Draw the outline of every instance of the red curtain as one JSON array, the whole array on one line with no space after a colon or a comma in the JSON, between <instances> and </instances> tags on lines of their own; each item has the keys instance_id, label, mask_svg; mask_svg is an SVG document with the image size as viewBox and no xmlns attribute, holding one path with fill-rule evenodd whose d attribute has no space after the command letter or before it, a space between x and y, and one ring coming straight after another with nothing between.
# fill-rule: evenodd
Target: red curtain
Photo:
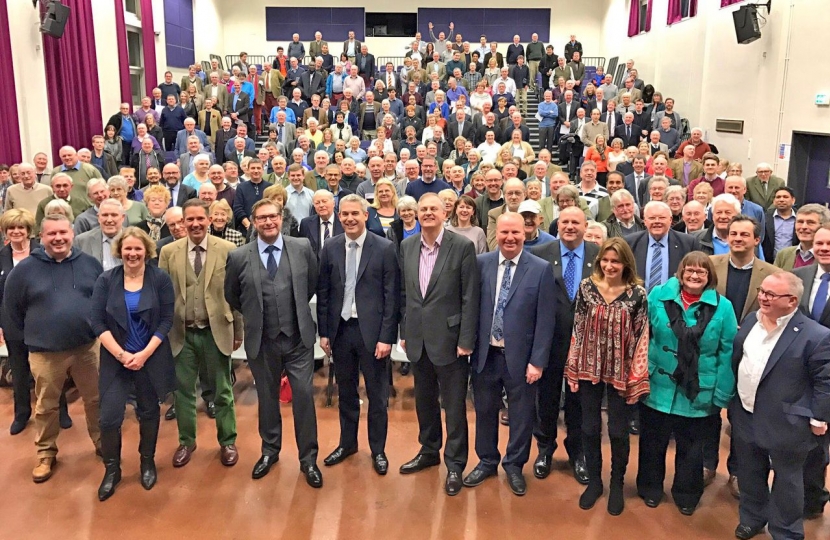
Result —
<instances>
[{"instance_id":1,"label":"red curtain","mask_svg":"<svg viewBox=\"0 0 830 540\"><path fill-rule=\"evenodd\" d=\"M132 107L133 103L127 44L127 37L125 21L123 0L114 0L115 10L115 16L119 65L119 74L121 99L122 103L129 103L132 111Z\"/></svg>"},{"instance_id":2,"label":"red curtain","mask_svg":"<svg viewBox=\"0 0 830 540\"><path fill-rule=\"evenodd\" d=\"M142 28L142 41L144 61L145 88L147 96L152 96L152 89L156 87L158 82L157 77L156 50L152 0L140 0L140 5Z\"/></svg>"},{"instance_id":3,"label":"red curtain","mask_svg":"<svg viewBox=\"0 0 830 540\"><path fill-rule=\"evenodd\" d=\"M61 146L70 145L79 148L90 145L92 135L102 134L101 106L93 18L92 0L63 0L71 9L63 37L58 39L43 34L44 54L53 162L59 163L58 153Z\"/></svg>"},{"instance_id":4,"label":"red curtain","mask_svg":"<svg viewBox=\"0 0 830 540\"><path fill-rule=\"evenodd\" d=\"M9 22L7 8L5 2L0 7L0 72L7 75L0 78L0 95L4 95L4 99L0 100L0 116L3 120L0 124L0 162L9 165L20 162L22 158L18 110L16 98L13 59L12 59Z\"/></svg>"},{"instance_id":5,"label":"red curtain","mask_svg":"<svg viewBox=\"0 0 830 540\"><path fill-rule=\"evenodd\" d=\"M741 2L745 0L721 0L721 7L727 7Z\"/></svg>"},{"instance_id":6,"label":"red curtain","mask_svg":"<svg viewBox=\"0 0 830 540\"><path fill-rule=\"evenodd\" d=\"M668 11L667 24L670 25L681 21L683 17L681 6L681 0L669 0L668 7ZM689 0L689 17L694 17L697 12L697 0Z\"/></svg>"},{"instance_id":7,"label":"red curtain","mask_svg":"<svg viewBox=\"0 0 830 540\"><path fill-rule=\"evenodd\" d=\"M628 30L628 36L631 37L638 35L640 32L640 0L631 0L630 7ZM648 0L644 25L644 29L646 32L650 31L651 25L653 0Z\"/></svg>"}]
</instances>

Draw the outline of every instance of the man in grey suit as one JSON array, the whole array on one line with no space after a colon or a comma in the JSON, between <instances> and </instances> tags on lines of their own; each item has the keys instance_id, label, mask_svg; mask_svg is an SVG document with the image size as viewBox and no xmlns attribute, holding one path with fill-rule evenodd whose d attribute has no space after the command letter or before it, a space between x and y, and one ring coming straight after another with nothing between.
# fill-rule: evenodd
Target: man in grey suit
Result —
<instances>
[{"instance_id":1,"label":"man in grey suit","mask_svg":"<svg viewBox=\"0 0 830 540\"><path fill-rule=\"evenodd\" d=\"M112 246L122 231L125 212L119 200L109 198L101 202L98 208L98 227L78 235L75 239L74 244L78 249L91 256L101 263L105 271L122 264L121 259L114 256L112 250Z\"/></svg>"},{"instance_id":2,"label":"man in grey suit","mask_svg":"<svg viewBox=\"0 0 830 540\"><path fill-rule=\"evenodd\" d=\"M278 397L282 370L286 371L292 390L292 407L301 471L311 487L322 488L323 479L316 462L318 453L317 426L313 396L314 345L316 338L316 329L309 303L316 290L318 273L317 260L307 239L292 238L281 234L283 207L264 198L253 205L251 215L258 236L257 240L229 253L225 283L225 299L233 309L242 313L245 322L244 345L256 386L259 405L259 432L262 439L262 455L255 465L251 475L255 480L264 477L278 460L282 442L282 424Z\"/></svg>"},{"instance_id":3,"label":"man in grey suit","mask_svg":"<svg viewBox=\"0 0 830 540\"><path fill-rule=\"evenodd\" d=\"M418 217L422 232L406 239L400 244L403 306L400 332L401 346L405 349L415 377L415 394L421 449L416 457L399 468L402 474L414 473L440 463L439 453L442 445L441 408L446 414L447 441L443 452L448 472L444 488L448 495L457 495L463 486L461 477L468 459L468 429L466 417L466 398L469 367L468 357L474 349L479 313L479 272L473 243L457 234L444 229L445 214L444 205L436 194L428 193L421 196L418 205Z\"/></svg>"}]
</instances>

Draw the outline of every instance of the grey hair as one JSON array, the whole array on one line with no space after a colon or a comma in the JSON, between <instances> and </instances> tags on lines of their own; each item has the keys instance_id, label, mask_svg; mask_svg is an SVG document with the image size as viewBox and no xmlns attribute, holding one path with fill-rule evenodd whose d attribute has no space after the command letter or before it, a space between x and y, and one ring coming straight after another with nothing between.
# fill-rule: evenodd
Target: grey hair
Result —
<instances>
[{"instance_id":1,"label":"grey hair","mask_svg":"<svg viewBox=\"0 0 830 540\"><path fill-rule=\"evenodd\" d=\"M601 230L602 237L603 243L607 239L608 235L608 231L607 227L605 223L598 222L591 220L586 223L586 230L593 228Z\"/></svg>"},{"instance_id":2,"label":"grey hair","mask_svg":"<svg viewBox=\"0 0 830 540\"><path fill-rule=\"evenodd\" d=\"M340 208L342 208L343 203L358 203L364 213L368 211L369 205L368 201L364 198L358 195L354 194L350 194L340 199ZM330 194L327 190L320 190L326 192Z\"/></svg>"},{"instance_id":3,"label":"grey hair","mask_svg":"<svg viewBox=\"0 0 830 540\"><path fill-rule=\"evenodd\" d=\"M92 189L100 185L102 185L106 187L107 185L106 181L100 178L92 178L87 184L87 192L88 196L90 194Z\"/></svg>"},{"instance_id":4,"label":"grey hair","mask_svg":"<svg viewBox=\"0 0 830 540\"><path fill-rule=\"evenodd\" d=\"M785 281L788 287L789 294L793 295L797 299L797 303L800 303L804 292L804 285L802 279L790 272L784 271L782 272L778 272L771 274L767 277L774 277L783 281Z\"/></svg>"},{"instance_id":5,"label":"grey hair","mask_svg":"<svg viewBox=\"0 0 830 540\"><path fill-rule=\"evenodd\" d=\"M69 204L64 199L54 199L45 205L44 210L44 215L48 217L56 215L65 216L70 223L74 221L74 214Z\"/></svg>"},{"instance_id":6,"label":"grey hair","mask_svg":"<svg viewBox=\"0 0 830 540\"><path fill-rule=\"evenodd\" d=\"M741 205L737 198L731 194L727 193L723 193L713 198L711 204L713 211L718 203L726 203L731 205L737 214L741 214ZM822 206L816 205L821 207L827 213L827 209Z\"/></svg>"},{"instance_id":7,"label":"grey hair","mask_svg":"<svg viewBox=\"0 0 830 540\"><path fill-rule=\"evenodd\" d=\"M798 209L796 215L807 214L815 214L819 216L821 225L827 224L830 220L830 210L826 207L820 204L810 203L812 204L806 204Z\"/></svg>"},{"instance_id":8,"label":"grey hair","mask_svg":"<svg viewBox=\"0 0 830 540\"><path fill-rule=\"evenodd\" d=\"M113 198L108 198L100 203L99 208L106 206L110 206L117 207L122 216L125 212L123 205L117 200Z\"/></svg>"},{"instance_id":9,"label":"grey hair","mask_svg":"<svg viewBox=\"0 0 830 540\"><path fill-rule=\"evenodd\" d=\"M107 181L107 185L109 188L118 187L122 188L125 192L129 189L126 181L121 175L115 175L110 177Z\"/></svg>"},{"instance_id":10,"label":"grey hair","mask_svg":"<svg viewBox=\"0 0 830 540\"><path fill-rule=\"evenodd\" d=\"M399 212L406 209L409 209L417 212L418 206L417 201L411 196L405 196L400 198L397 205L397 209Z\"/></svg>"},{"instance_id":11,"label":"grey hair","mask_svg":"<svg viewBox=\"0 0 830 540\"><path fill-rule=\"evenodd\" d=\"M611 194L610 199L611 207L613 208L625 201L629 200L635 202L633 195L629 191L625 189L620 189Z\"/></svg>"},{"instance_id":12,"label":"grey hair","mask_svg":"<svg viewBox=\"0 0 830 540\"><path fill-rule=\"evenodd\" d=\"M329 199L333 200L334 196L332 192L326 189L319 189L314 192L313 197L314 198L316 198L319 194L319 196L323 196ZM342 198L341 201L342 203Z\"/></svg>"}]
</instances>

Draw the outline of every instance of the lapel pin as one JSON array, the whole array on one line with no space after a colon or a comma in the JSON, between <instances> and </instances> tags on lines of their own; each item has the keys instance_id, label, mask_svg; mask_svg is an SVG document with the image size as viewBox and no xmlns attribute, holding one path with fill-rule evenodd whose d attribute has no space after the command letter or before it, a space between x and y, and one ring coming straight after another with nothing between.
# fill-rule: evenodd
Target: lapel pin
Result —
<instances>
[{"instance_id":1,"label":"lapel pin","mask_svg":"<svg viewBox=\"0 0 830 540\"><path fill-rule=\"evenodd\" d=\"M798 333L799 329L798 327L794 327L793 329L796 333L797 331Z\"/></svg>"}]
</instances>

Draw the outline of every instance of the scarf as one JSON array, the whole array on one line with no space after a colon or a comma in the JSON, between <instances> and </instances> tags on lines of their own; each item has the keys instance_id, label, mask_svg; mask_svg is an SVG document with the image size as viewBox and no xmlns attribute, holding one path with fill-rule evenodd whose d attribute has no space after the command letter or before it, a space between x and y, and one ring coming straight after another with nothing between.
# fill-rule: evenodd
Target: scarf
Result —
<instances>
[{"instance_id":1,"label":"scarf","mask_svg":"<svg viewBox=\"0 0 830 540\"><path fill-rule=\"evenodd\" d=\"M697 303L695 316L696 320L695 326L689 327L685 323L684 309L674 299L664 301L664 305L670 321L670 326L678 341L676 354L677 362L677 368L669 377L683 392L690 401L695 401L700 391L698 372L700 351L700 340L714 314L717 307L706 303ZM663 347L663 351L670 352L667 348Z\"/></svg>"},{"instance_id":2,"label":"scarf","mask_svg":"<svg viewBox=\"0 0 830 540\"><path fill-rule=\"evenodd\" d=\"M154 242L158 242L160 239L160 235L161 229L164 224L163 219L159 218L153 218L151 217L147 219L147 224L149 231L149 236Z\"/></svg>"}]
</instances>

